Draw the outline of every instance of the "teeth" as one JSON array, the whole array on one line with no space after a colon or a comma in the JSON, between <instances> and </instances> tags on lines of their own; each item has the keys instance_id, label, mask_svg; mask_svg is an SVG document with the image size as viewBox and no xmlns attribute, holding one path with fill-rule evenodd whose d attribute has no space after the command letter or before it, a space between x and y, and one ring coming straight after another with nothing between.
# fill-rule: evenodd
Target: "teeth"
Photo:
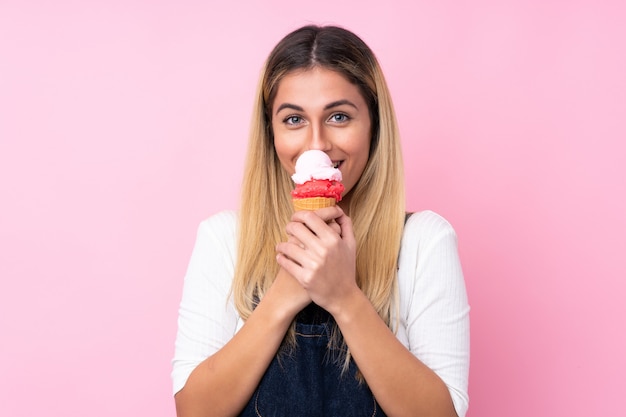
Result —
<instances>
[{"instance_id":1,"label":"teeth","mask_svg":"<svg viewBox=\"0 0 626 417\"><path fill-rule=\"evenodd\" d=\"M337 163L336 161L333 165L336 170L339 166L340 164L339 160Z\"/></svg>"}]
</instances>

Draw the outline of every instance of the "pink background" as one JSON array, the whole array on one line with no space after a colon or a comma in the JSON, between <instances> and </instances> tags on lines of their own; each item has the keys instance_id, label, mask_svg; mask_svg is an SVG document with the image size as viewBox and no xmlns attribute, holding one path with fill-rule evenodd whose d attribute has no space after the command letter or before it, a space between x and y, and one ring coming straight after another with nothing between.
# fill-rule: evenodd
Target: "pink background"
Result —
<instances>
[{"instance_id":1,"label":"pink background","mask_svg":"<svg viewBox=\"0 0 626 417\"><path fill-rule=\"evenodd\" d=\"M447 217L457 229L472 311L472 348L469 417L584 416L621 415L626 363L625 307L626 157L626 13L621 1L365 1L265 2L151 1L1 1L0 15L0 416L174 416L169 374L182 281L200 220L219 210L236 207L252 102L258 73L269 50L287 32L307 22L342 24L360 34L378 54L394 97L403 136L410 210L432 209Z\"/></svg>"}]
</instances>

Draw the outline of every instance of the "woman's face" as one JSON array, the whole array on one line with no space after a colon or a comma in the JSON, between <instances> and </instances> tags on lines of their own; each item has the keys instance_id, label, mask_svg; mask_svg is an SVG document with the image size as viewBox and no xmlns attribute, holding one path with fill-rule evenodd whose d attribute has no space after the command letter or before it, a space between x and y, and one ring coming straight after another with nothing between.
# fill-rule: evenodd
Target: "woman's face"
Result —
<instances>
[{"instance_id":1,"label":"woman's face","mask_svg":"<svg viewBox=\"0 0 626 417\"><path fill-rule=\"evenodd\" d=\"M343 195L349 198L348 194L360 178L368 160L371 138L371 122L368 107L357 86L351 83L338 72L319 67L308 70L298 71L288 74L280 81L272 107L272 125L276 152L282 165L291 176L295 172L296 159L307 150L315 149L324 151L342 173L342 182L345 188Z\"/></svg>"}]
</instances>

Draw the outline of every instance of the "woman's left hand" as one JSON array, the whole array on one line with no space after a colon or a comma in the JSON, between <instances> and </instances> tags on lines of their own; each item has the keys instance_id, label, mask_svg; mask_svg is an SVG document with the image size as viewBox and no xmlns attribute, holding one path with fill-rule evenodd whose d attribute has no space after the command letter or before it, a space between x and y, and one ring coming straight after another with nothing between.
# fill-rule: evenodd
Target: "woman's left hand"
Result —
<instances>
[{"instance_id":1,"label":"woman's left hand","mask_svg":"<svg viewBox=\"0 0 626 417\"><path fill-rule=\"evenodd\" d=\"M279 243L276 248L278 253L277 262L297 280L305 288L314 302L332 314L340 308L342 299L360 290L356 283L356 244L351 219L338 207L331 207L314 211L297 211L292 217L291 222L286 225L286 231L289 237L288 241Z\"/></svg>"}]
</instances>

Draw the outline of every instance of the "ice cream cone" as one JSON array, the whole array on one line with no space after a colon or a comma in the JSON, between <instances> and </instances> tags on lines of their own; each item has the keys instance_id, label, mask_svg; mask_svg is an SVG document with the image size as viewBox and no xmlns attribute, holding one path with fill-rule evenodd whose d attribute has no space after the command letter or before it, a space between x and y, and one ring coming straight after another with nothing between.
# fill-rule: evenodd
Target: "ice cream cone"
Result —
<instances>
[{"instance_id":1,"label":"ice cream cone","mask_svg":"<svg viewBox=\"0 0 626 417\"><path fill-rule=\"evenodd\" d=\"M305 210L309 210L313 211L321 208L335 206L336 202L336 198L322 197L312 197L310 198L306 198L292 199L292 201L295 211Z\"/></svg>"},{"instance_id":2,"label":"ice cream cone","mask_svg":"<svg viewBox=\"0 0 626 417\"><path fill-rule=\"evenodd\" d=\"M312 211L322 208L335 206L337 202L341 200L344 187L341 182L342 178L341 172L326 153L320 150L313 149L303 152L296 161L295 172L291 177L295 184L294 188L291 192L292 202L295 211L307 210Z\"/></svg>"}]
</instances>

